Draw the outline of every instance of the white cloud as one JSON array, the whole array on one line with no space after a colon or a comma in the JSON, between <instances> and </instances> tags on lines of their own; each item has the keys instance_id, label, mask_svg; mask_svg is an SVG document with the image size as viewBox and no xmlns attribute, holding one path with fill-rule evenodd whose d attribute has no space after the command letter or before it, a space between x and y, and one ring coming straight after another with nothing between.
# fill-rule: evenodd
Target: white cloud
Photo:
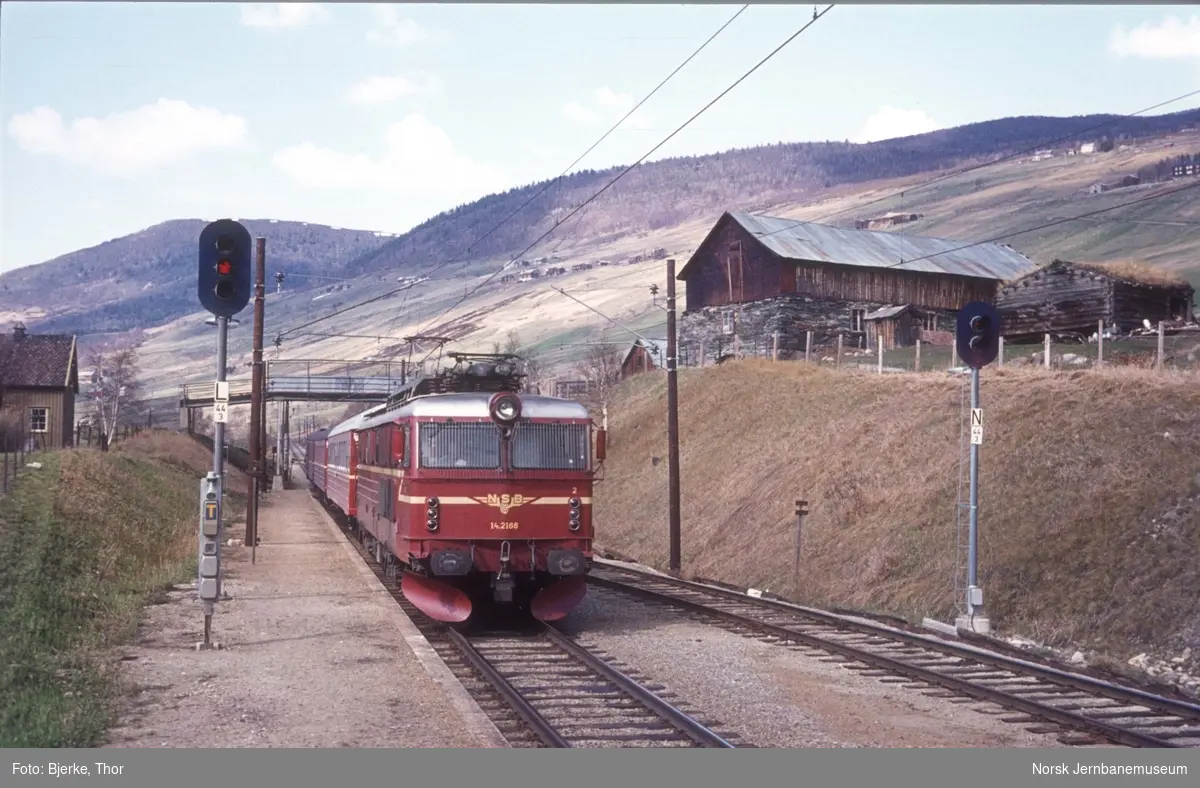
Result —
<instances>
[{"instance_id":1,"label":"white cloud","mask_svg":"<svg viewBox=\"0 0 1200 788\"><path fill-rule=\"evenodd\" d=\"M60 114L50 107L39 106L28 112L13 116L8 123L8 132L24 151L54 156L74 164L81 164L103 174L128 175L145 172L180 161L200 151L238 146L246 140L246 124L243 118L206 107L193 107L185 101L165 99L132 110L112 113L102 118L88 117L76 119L66 126Z\"/></svg>"},{"instance_id":2,"label":"white cloud","mask_svg":"<svg viewBox=\"0 0 1200 788\"><path fill-rule=\"evenodd\" d=\"M402 97L431 94L440 89L436 79L431 77L411 78L400 75L392 76L372 76L352 86L347 92L346 99L353 103L372 105L391 103Z\"/></svg>"},{"instance_id":3,"label":"white cloud","mask_svg":"<svg viewBox=\"0 0 1200 788\"><path fill-rule=\"evenodd\" d=\"M503 188L507 184L499 168L475 161L458 153L444 131L419 114L410 114L401 121L390 126L384 134L384 153L379 159L365 154L347 153L317 146L310 142L284 148L273 155L273 164L302 186L332 189L372 189L384 191L447 195L463 198L477 197Z\"/></svg>"},{"instance_id":4,"label":"white cloud","mask_svg":"<svg viewBox=\"0 0 1200 788\"><path fill-rule=\"evenodd\" d=\"M853 142L862 143L898 138L930 132L945 128L922 110L905 110L883 105L871 116L870 116Z\"/></svg>"},{"instance_id":5,"label":"white cloud","mask_svg":"<svg viewBox=\"0 0 1200 788\"><path fill-rule=\"evenodd\" d=\"M594 91L590 102L586 103L575 100L565 102L562 109L563 116L569 120L582 125L589 125L601 122L611 123L623 117L637 103L632 95L617 92L606 86ZM644 109L640 109L624 122L623 126L627 128L649 128L652 118Z\"/></svg>"},{"instance_id":6,"label":"white cloud","mask_svg":"<svg viewBox=\"0 0 1200 788\"><path fill-rule=\"evenodd\" d=\"M1175 59L1200 58L1200 16L1192 16L1186 23L1177 17L1171 16L1159 24L1144 23L1133 30L1128 30L1120 24L1112 32L1109 42L1110 51L1120 57L1138 57L1158 59Z\"/></svg>"},{"instance_id":7,"label":"white cloud","mask_svg":"<svg viewBox=\"0 0 1200 788\"><path fill-rule=\"evenodd\" d=\"M240 4L241 23L249 27L273 29L300 27L327 21L331 18L331 13L320 4L302 3L277 3L273 4Z\"/></svg>"},{"instance_id":8,"label":"white cloud","mask_svg":"<svg viewBox=\"0 0 1200 788\"><path fill-rule=\"evenodd\" d=\"M431 37L430 32L426 30L415 21L401 16L399 10L391 5L374 5L371 9L377 20L377 26L366 33L367 40L381 42L403 47L409 46Z\"/></svg>"}]
</instances>

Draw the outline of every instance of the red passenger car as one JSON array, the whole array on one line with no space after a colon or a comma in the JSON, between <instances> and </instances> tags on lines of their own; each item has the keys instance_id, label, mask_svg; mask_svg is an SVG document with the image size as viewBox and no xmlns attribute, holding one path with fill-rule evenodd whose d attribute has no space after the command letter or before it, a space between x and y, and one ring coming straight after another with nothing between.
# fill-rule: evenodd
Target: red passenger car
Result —
<instances>
[{"instance_id":1,"label":"red passenger car","mask_svg":"<svg viewBox=\"0 0 1200 788\"><path fill-rule=\"evenodd\" d=\"M572 400L518 394L520 379L500 356L459 356L459 365L443 374L420 380L388 404L329 430L331 490L335 483L332 467L343 463L332 446L354 446L355 456L344 465L355 472L354 515L331 494L329 499L348 516L355 533L390 571L403 571L402 590L410 601L429 616L444 621L465 621L483 601L528 609L537 619L552 620L565 616L584 596L593 535L592 492L595 462L604 457L604 432L595 429L586 407Z\"/></svg>"}]
</instances>

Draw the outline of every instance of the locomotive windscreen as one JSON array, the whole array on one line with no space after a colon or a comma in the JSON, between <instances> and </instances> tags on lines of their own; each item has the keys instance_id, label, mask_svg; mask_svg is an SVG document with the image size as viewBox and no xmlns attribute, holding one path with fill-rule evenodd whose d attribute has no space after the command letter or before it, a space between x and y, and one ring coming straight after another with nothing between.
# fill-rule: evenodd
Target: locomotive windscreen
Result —
<instances>
[{"instance_id":1,"label":"locomotive windscreen","mask_svg":"<svg viewBox=\"0 0 1200 788\"><path fill-rule=\"evenodd\" d=\"M500 434L495 424L489 423L462 423L450 424L422 423L419 428L420 466L427 468L497 469L500 465Z\"/></svg>"},{"instance_id":2,"label":"locomotive windscreen","mask_svg":"<svg viewBox=\"0 0 1200 788\"><path fill-rule=\"evenodd\" d=\"M511 454L513 469L526 469L586 470L589 451L589 430L588 425L535 423L524 422L516 425L512 435Z\"/></svg>"}]
</instances>

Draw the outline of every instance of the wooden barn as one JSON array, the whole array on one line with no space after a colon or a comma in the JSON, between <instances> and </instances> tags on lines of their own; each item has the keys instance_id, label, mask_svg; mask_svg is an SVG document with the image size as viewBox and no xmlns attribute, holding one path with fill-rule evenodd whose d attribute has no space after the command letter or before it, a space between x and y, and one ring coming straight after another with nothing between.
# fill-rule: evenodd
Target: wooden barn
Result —
<instances>
[{"instance_id":1,"label":"wooden barn","mask_svg":"<svg viewBox=\"0 0 1200 788\"><path fill-rule=\"evenodd\" d=\"M1003 335L1013 341L1040 339L1046 333L1058 335L1071 334L1089 336L1097 331L1100 320L1119 334L1142 326L1145 319L1152 323L1194 320L1194 288L1183 279L1169 272L1140 263L1076 263L1056 259L1050 264L1005 286L998 291L995 304L1001 316Z\"/></svg>"},{"instance_id":2,"label":"wooden barn","mask_svg":"<svg viewBox=\"0 0 1200 788\"><path fill-rule=\"evenodd\" d=\"M780 334L780 347L795 350L795 336L809 330L826 337L841 333L851 346L867 346L869 321L880 323L874 330L885 332L885 346L910 345L928 333L943 337L953 329L954 317L961 306L974 300L992 301L1000 285L1037 269L1032 261L1004 244L978 244L902 233L851 229L737 212L725 212L676 276L686 283L685 331L695 329L689 343L726 344L732 318L742 345L751 338L760 345L768 339L758 334ZM712 318L715 311L733 312L731 318ZM768 310L746 308L762 302L772 305ZM896 313L883 316L878 312L891 309Z\"/></svg>"},{"instance_id":3,"label":"wooden barn","mask_svg":"<svg viewBox=\"0 0 1200 788\"><path fill-rule=\"evenodd\" d=\"M622 379L666 365L666 340L648 340L644 342L639 338L631 346L621 362L620 375Z\"/></svg>"},{"instance_id":4,"label":"wooden barn","mask_svg":"<svg viewBox=\"0 0 1200 788\"><path fill-rule=\"evenodd\" d=\"M0 336L0 418L0 429L16 427L15 432L24 437L31 449L53 449L69 447L74 444L75 401L79 388L76 336L70 335L28 335L23 324L17 323L11 335Z\"/></svg>"}]
</instances>

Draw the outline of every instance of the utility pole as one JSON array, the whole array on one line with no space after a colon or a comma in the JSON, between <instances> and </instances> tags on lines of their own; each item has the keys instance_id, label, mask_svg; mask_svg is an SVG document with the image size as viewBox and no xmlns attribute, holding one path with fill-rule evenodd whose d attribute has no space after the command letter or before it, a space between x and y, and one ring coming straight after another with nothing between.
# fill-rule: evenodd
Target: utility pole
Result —
<instances>
[{"instance_id":1,"label":"utility pole","mask_svg":"<svg viewBox=\"0 0 1200 788\"><path fill-rule=\"evenodd\" d=\"M263 395L262 362L264 309L265 263L265 237L258 237L256 241L253 334L251 412L249 434L249 446L251 465L247 483L248 490L246 540L252 551L252 564L256 559L256 548L258 541L258 506L264 470L262 459L262 407Z\"/></svg>"},{"instance_id":2,"label":"utility pole","mask_svg":"<svg viewBox=\"0 0 1200 788\"><path fill-rule=\"evenodd\" d=\"M679 438L678 423L676 297L675 280L675 259L670 257L667 261L667 355L666 362L667 380L669 500L669 524L670 544L669 567L672 572L679 572L681 565Z\"/></svg>"}]
</instances>

